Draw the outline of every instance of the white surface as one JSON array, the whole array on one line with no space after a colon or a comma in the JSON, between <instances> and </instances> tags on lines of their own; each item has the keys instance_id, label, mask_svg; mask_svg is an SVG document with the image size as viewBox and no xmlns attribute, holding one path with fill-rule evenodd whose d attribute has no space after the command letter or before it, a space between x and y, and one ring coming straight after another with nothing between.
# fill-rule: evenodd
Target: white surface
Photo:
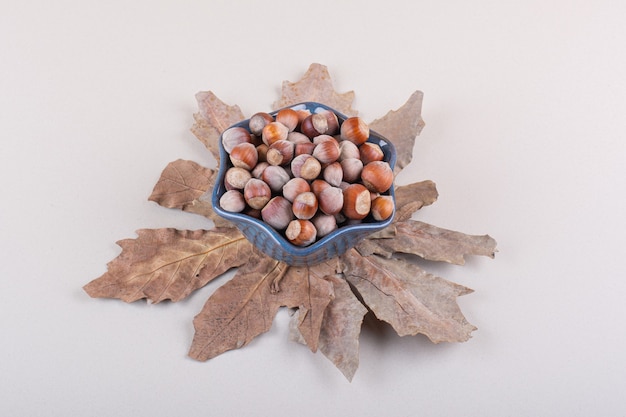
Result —
<instances>
[{"instance_id":1,"label":"white surface","mask_svg":"<svg viewBox=\"0 0 626 417\"><path fill-rule=\"evenodd\" d=\"M4 2L0 16L0 106L2 203L0 207L0 336L0 416L247 416L252 415L293 416L623 416L626 363L626 270L625 263L626 163L625 3L605 1L445 2L298 2L18 1ZM429 270L477 291L459 300L466 315L479 329L467 344L433 346L423 337L399 338L387 327L365 327L361 340L360 367L351 385L325 358L287 340L287 311L280 312L272 330L246 347L202 364L185 357L193 334L192 319L223 279L177 304L150 305L89 298L80 287L104 272L106 263L118 254L117 240L133 236L136 228L207 228L201 217L162 208L146 200L166 163L181 157L212 166L215 162L190 132L197 90L212 90L227 103L239 105L246 114L270 108L284 80L297 81L312 62L327 64L338 91L356 91L355 106L368 121L402 105L415 89L423 90L425 129L416 144L414 161L397 180L402 183L431 178L439 185L440 201L419 213L417 219L472 234L488 233L499 241L496 260L473 258L464 267L428 264Z\"/></svg>"}]
</instances>

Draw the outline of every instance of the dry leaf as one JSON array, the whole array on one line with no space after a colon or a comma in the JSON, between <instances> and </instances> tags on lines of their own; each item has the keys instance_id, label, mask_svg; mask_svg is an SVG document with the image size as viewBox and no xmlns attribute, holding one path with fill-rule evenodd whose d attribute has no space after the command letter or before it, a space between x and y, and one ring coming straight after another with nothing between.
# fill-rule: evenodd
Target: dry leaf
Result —
<instances>
[{"instance_id":1,"label":"dry leaf","mask_svg":"<svg viewBox=\"0 0 626 417\"><path fill-rule=\"evenodd\" d=\"M149 200L157 203L162 206L169 208L178 208L184 210L208 190L212 189L215 181L215 171L211 169L203 167L192 161L179 159L168 164L161 174L160 178L154 188Z\"/></svg>"},{"instance_id":2,"label":"dry leaf","mask_svg":"<svg viewBox=\"0 0 626 417\"><path fill-rule=\"evenodd\" d=\"M167 208L176 208L203 216L212 220L216 227L234 227L234 224L215 213L212 206L212 192L217 176L217 171L203 167L192 161L179 160L169 163L164 170L149 199Z\"/></svg>"},{"instance_id":3,"label":"dry leaf","mask_svg":"<svg viewBox=\"0 0 626 417\"><path fill-rule=\"evenodd\" d=\"M297 315L294 315L296 326L305 343L313 352L317 351L324 312L329 303L334 297L333 287L329 282L324 279L326 275L335 273L334 269L330 270L326 268L327 264L321 264L310 267L290 267L287 272L285 277L287 282L299 282L306 287L302 291L307 293L308 297L303 298L303 303L297 306L298 310Z\"/></svg>"},{"instance_id":4,"label":"dry leaf","mask_svg":"<svg viewBox=\"0 0 626 417\"><path fill-rule=\"evenodd\" d=\"M354 92L350 91L345 93L337 93L334 89L330 75L326 66L316 63L312 63L300 81L294 83L287 81L283 81L281 98L273 104L273 109L275 110L302 102L311 101L325 104L348 116L357 116L357 111L351 108L352 103L354 100Z\"/></svg>"},{"instance_id":5,"label":"dry leaf","mask_svg":"<svg viewBox=\"0 0 626 417\"><path fill-rule=\"evenodd\" d=\"M450 282L427 273L415 265L400 259L385 259L375 255L363 257L354 249L342 256L345 278L356 288L366 304L374 313L378 319L388 322L400 336L424 334L434 343L445 342L459 342L466 341L475 327L467 322L456 303L456 297L469 293L470 289Z\"/></svg>"},{"instance_id":6,"label":"dry leaf","mask_svg":"<svg viewBox=\"0 0 626 417\"><path fill-rule=\"evenodd\" d=\"M208 149L213 155L218 163L220 159L218 145L219 137L223 131L232 125L245 119L243 114L238 106L230 106L221 101L212 91L200 92L195 95L198 103L200 112L194 115L195 123L191 129L194 134Z\"/></svg>"},{"instance_id":7,"label":"dry leaf","mask_svg":"<svg viewBox=\"0 0 626 417\"><path fill-rule=\"evenodd\" d=\"M428 206L435 202L438 197L438 194L435 183L429 180L407 185L395 187L396 213L393 221L396 222L407 220L411 218L412 214L424 206Z\"/></svg>"},{"instance_id":8,"label":"dry leaf","mask_svg":"<svg viewBox=\"0 0 626 417\"><path fill-rule=\"evenodd\" d=\"M414 254L428 260L441 261L460 265L464 265L464 255L480 255L494 257L496 250L496 241L488 235L476 236L439 228L419 221L408 220L389 226L395 228L395 236L391 239L368 239L367 246L359 246L358 248L362 255L377 254L387 257L391 257L393 253L397 252Z\"/></svg>"},{"instance_id":9,"label":"dry leaf","mask_svg":"<svg viewBox=\"0 0 626 417\"><path fill-rule=\"evenodd\" d=\"M226 351L247 345L252 339L270 328L278 308L284 306L298 309L292 320L291 335L314 351L321 350L350 381L358 366L359 334L367 305L379 319L389 322L400 335L426 334L433 342L467 340L475 327L468 323L456 303L456 297L469 293L469 289L429 274L405 260L390 258L397 252L415 254L427 259L462 264L466 254L494 256L496 242L488 236L470 236L410 220L413 213L438 199L434 182L426 181L396 188L396 216L392 225L370 236L341 257L312 267L290 267L261 253L229 222L216 215L210 200L217 173L190 161L177 160L166 166L149 199L165 207L176 208L202 215L213 220L217 228L207 231L180 231L172 229L140 230L137 238L120 241L122 253L109 264L107 272L83 287L90 296L118 298L128 302L143 298L156 303L168 299L178 301L233 267L240 267L233 279L214 292L194 320L195 334L188 355L199 360L206 360ZM321 102L349 116L357 113L351 106L354 99L353 91L340 94L335 91L327 67L313 63L297 83L283 82L281 98L272 105L276 109L305 101ZM424 125L421 115L422 92L416 91L402 107L369 124L370 128L389 139L397 149L396 173L410 163L415 139ZM219 162L218 136L228 127L245 118L239 107L226 105L210 91L196 94L199 107L192 130Z\"/></svg>"},{"instance_id":10,"label":"dry leaf","mask_svg":"<svg viewBox=\"0 0 626 417\"><path fill-rule=\"evenodd\" d=\"M385 116L370 123L369 124L370 129L378 133L392 141L397 151L397 159L394 171L396 174L409 164L412 158L414 144L416 136L420 133L424 125L424 121L421 117L421 113L423 94L421 91L415 91L405 104L397 110L388 112Z\"/></svg>"},{"instance_id":11,"label":"dry leaf","mask_svg":"<svg viewBox=\"0 0 626 417\"><path fill-rule=\"evenodd\" d=\"M341 274L332 274L324 278L333 285L335 296L325 309L319 337L319 349L344 375L350 382L359 366L359 336L363 319L368 310L363 305L356 297ZM300 320L300 310L296 310L290 323L290 340L303 344L307 344L298 327Z\"/></svg>"},{"instance_id":12,"label":"dry leaf","mask_svg":"<svg viewBox=\"0 0 626 417\"><path fill-rule=\"evenodd\" d=\"M90 296L102 298L118 298L127 302L132 302L145 297L154 304L167 299L178 301L186 297L192 292L233 267L239 266L247 261L252 250L252 245L237 229L215 229L208 231L184 231L169 228L165 229L139 229L137 239L128 239L117 242L122 249L121 254L108 264L108 271L100 277L87 284L84 289Z\"/></svg>"},{"instance_id":13,"label":"dry leaf","mask_svg":"<svg viewBox=\"0 0 626 417\"><path fill-rule=\"evenodd\" d=\"M195 121L190 130L205 146L211 153L219 165L220 157L218 143L221 133L204 118L201 113L195 113L193 116Z\"/></svg>"},{"instance_id":14,"label":"dry leaf","mask_svg":"<svg viewBox=\"0 0 626 417\"><path fill-rule=\"evenodd\" d=\"M344 375L350 382L359 366L359 336L363 319L368 310L358 300L343 277L331 275L324 278L333 284L335 297L329 304L325 311L320 334L319 349Z\"/></svg>"},{"instance_id":15,"label":"dry leaf","mask_svg":"<svg viewBox=\"0 0 626 417\"><path fill-rule=\"evenodd\" d=\"M310 274L295 272L284 263L274 260L260 253L256 253L245 266L241 267L233 279L218 289L209 299L202 310L194 319L195 334L189 354L193 358L199 360L208 360L228 350L244 347L255 337L269 330L278 308L282 306L298 308L314 315L320 315L333 296L332 285L326 281L321 280ZM303 331L315 326L314 319L299 328Z\"/></svg>"}]
</instances>

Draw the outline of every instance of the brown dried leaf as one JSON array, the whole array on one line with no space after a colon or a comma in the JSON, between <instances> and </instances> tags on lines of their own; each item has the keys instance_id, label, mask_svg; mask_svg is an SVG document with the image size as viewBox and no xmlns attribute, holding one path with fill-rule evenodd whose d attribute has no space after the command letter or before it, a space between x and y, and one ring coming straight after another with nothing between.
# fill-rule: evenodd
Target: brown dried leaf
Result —
<instances>
[{"instance_id":1,"label":"brown dried leaf","mask_svg":"<svg viewBox=\"0 0 626 417\"><path fill-rule=\"evenodd\" d=\"M393 239L369 239L368 247L358 246L362 255L377 254L390 258L396 252L414 254L428 260L441 261L461 265L465 262L464 255L481 255L494 258L496 250L496 241L488 235L476 236L440 228L419 221L409 220L390 226L395 228L395 235Z\"/></svg>"},{"instance_id":2,"label":"brown dried leaf","mask_svg":"<svg viewBox=\"0 0 626 417\"><path fill-rule=\"evenodd\" d=\"M320 334L319 349L344 375L351 382L359 364L359 336L363 318L368 311L355 296L346 281L341 276L331 275L324 278L333 284L335 297L329 304L325 311Z\"/></svg>"},{"instance_id":3,"label":"brown dried leaf","mask_svg":"<svg viewBox=\"0 0 626 417\"><path fill-rule=\"evenodd\" d=\"M208 149L219 164L220 159L218 143L219 139L221 133L217 129L210 125L208 121L199 113L195 113L193 116L195 121L190 130L205 146Z\"/></svg>"},{"instance_id":4,"label":"brown dried leaf","mask_svg":"<svg viewBox=\"0 0 626 417\"><path fill-rule=\"evenodd\" d=\"M415 91L403 106L395 111L389 111L384 117L375 120L369 124L370 129L380 134L390 140L394 145L397 151L397 159L394 171L396 174L409 164L412 158L415 139L425 125L421 116L421 112L423 95L422 91Z\"/></svg>"},{"instance_id":5,"label":"brown dried leaf","mask_svg":"<svg viewBox=\"0 0 626 417\"><path fill-rule=\"evenodd\" d=\"M194 114L195 122L191 129L194 134L208 149L219 163L220 158L218 145L219 137L223 131L232 125L245 119L244 115L238 105L230 106L223 102L211 91L197 93L196 96L199 108L199 113Z\"/></svg>"},{"instance_id":6,"label":"brown dried leaf","mask_svg":"<svg viewBox=\"0 0 626 417\"><path fill-rule=\"evenodd\" d=\"M167 228L165 229L144 229L137 231L138 239L127 239L117 242L122 249L121 254L108 264L108 271L100 277L85 285L84 289L91 297L108 298L118 298L127 302L132 302L145 297L154 304L164 300L180 301L192 292L233 267L239 266L247 261L252 251L252 245L238 230L230 228L219 228L211 230L185 231Z\"/></svg>"},{"instance_id":7,"label":"brown dried leaf","mask_svg":"<svg viewBox=\"0 0 626 417\"><path fill-rule=\"evenodd\" d=\"M435 183L429 180L424 181L403 186L399 186L395 188L396 211L394 222L404 221L410 219L412 214L424 206L428 206L436 201L438 197L438 194Z\"/></svg>"},{"instance_id":8,"label":"brown dried leaf","mask_svg":"<svg viewBox=\"0 0 626 417\"><path fill-rule=\"evenodd\" d=\"M206 217L213 221L216 227L234 227L234 224L218 215L214 212L211 200L213 187L217 177L217 171L203 167L192 161L179 160L169 163L164 170L149 199L167 208L176 208Z\"/></svg>"},{"instance_id":9,"label":"brown dried leaf","mask_svg":"<svg viewBox=\"0 0 626 417\"><path fill-rule=\"evenodd\" d=\"M472 290L427 273L415 265L400 259L386 259L374 255L363 257L354 249L342 256L345 277L358 291L366 304L380 320L388 322L400 336L424 334L434 343L445 342L461 342L471 338L471 332L477 328L467 322L456 302L456 297L472 292Z\"/></svg>"},{"instance_id":10,"label":"brown dried leaf","mask_svg":"<svg viewBox=\"0 0 626 417\"><path fill-rule=\"evenodd\" d=\"M285 264L258 252L239 270L233 279L218 289L207 301L203 309L194 319L195 334L189 354L193 358L199 360L208 360L228 350L244 347L256 336L269 330L278 308L282 306L299 308L308 312L315 311L315 315L321 314L315 310L325 307L333 296L332 287L327 281L319 280L311 274L295 273ZM310 326L305 324L301 329L305 329Z\"/></svg>"},{"instance_id":11,"label":"brown dried leaf","mask_svg":"<svg viewBox=\"0 0 626 417\"><path fill-rule=\"evenodd\" d=\"M149 200L157 203L162 206L169 208L176 208L184 210L208 190L212 189L215 181L215 171L201 166L195 162L186 160L179 159L168 164L162 173L149 198Z\"/></svg>"},{"instance_id":12,"label":"brown dried leaf","mask_svg":"<svg viewBox=\"0 0 626 417\"><path fill-rule=\"evenodd\" d=\"M313 352L317 351L324 312L328 305L334 297L333 287L329 282L324 279L327 275L335 273L335 270L330 263L323 263L309 267L290 267L286 275L287 279L304 283L308 288L308 298L302 299L303 303L298 306L297 314L293 316L295 321L295 324L304 342Z\"/></svg>"},{"instance_id":13,"label":"brown dried leaf","mask_svg":"<svg viewBox=\"0 0 626 417\"><path fill-rule=\"evenodd\" d=\"M273 104L273 109L275 110L298 103L308 101L312 101L325 104L349 116L353 116L357 115L357 111L351 108L352 103L354 100L354 91L339 94L334 90L329 72L326 66L316 63L312 63L300 81L294 83L287 81L283 81L281 98Z\"/></svg>"}]
</instances>

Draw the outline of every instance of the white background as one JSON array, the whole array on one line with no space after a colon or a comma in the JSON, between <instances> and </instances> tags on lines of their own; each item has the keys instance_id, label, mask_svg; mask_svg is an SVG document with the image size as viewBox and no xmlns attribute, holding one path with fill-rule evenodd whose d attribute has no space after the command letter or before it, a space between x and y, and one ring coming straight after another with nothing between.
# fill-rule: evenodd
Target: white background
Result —
<instances>
[{"instance_id":1,"label":"white background","mask_svg":"<svg viewBox=\"0 0 626 417\"><path fill-rule=\"evenodd\" d=\"M626 376L626 243L626 177L623 166L626 161L626 7L623 2L592 1L320 1L305 3L293 1L108 1L2 1L0 16L0 243L0 414L7 416L351 416L624 416ZM158 206L146 200L166 163L181 157L214 167L213 159L189 131L197 91L212 90L225 102L239 105L246 115L268 109L278 97L282 80L298 81L312 61L327 65L338 91L355 90L355 106L368 121L402 105L415 89L423 90L426 127L416 143L413 162L396 180L401 184L430 178L438 184L440 200L414 217L436 225L473 234L490 233L500 244L496 259L472 258L464 267L427 263L428 270L476 290L458 300L469 321L479 328L467 343L432 345L425 337L398 338L388 326L365 325L361 338L360 367L350 384L325 357L287 340L288 311L280 311L272 329L246 347L203 363L185 356L193 335L192 319L209 295L226 280L221 278L181 303L152 304L90 299L80 287L106 271L106 264L120 252L114 241L134 237L135 229L166 227L194 229L211 227L203 218Z\"/></svg>"}]
</instances>

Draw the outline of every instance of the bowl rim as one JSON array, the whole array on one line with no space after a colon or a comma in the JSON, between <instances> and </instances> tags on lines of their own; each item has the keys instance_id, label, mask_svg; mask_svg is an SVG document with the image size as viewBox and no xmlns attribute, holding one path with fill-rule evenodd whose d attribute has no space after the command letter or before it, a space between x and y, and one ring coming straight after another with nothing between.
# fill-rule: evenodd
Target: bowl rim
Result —
<instances>
[{"instance_id":1,"label":"bowl rim","mask_svg":"<svg viewBox=\"0 0 626 417\"><path fill-rule=\"evenodd\" d=\"M241 213L234 213L223 210L219 204L219 199L226 190L223 182L227 170L230 166L229 162L229 156L222 144L222 133L218 140L220 160L218 171L212 194L212 208L220 216L235 223L244 223L248 226L259 228L278 246L295 258L306 258L325 248L328 244L348 234L358 231L365 235L380 231L392 223L396 213L395 205L393 213L387 220L362 223L342 226L308 246L297 246L291 243L275 229L260 219ZM339 119L345 120L351 116L347 116L329 106L322 103L307 101L284 107L268 113L274 116L281 110L286 108L295 109L308 109L313 113L322 109L331 111L336 114ZM393 170L398 156L392 142L375 131L370 130L369 142L372 135L380 142L389 155L388 163ZM233 127L242 127L248 130L249 118L229 126L225 131ZM393 184L387 193L395 202L395 184Z\"/></svg>"}]
</instances>

